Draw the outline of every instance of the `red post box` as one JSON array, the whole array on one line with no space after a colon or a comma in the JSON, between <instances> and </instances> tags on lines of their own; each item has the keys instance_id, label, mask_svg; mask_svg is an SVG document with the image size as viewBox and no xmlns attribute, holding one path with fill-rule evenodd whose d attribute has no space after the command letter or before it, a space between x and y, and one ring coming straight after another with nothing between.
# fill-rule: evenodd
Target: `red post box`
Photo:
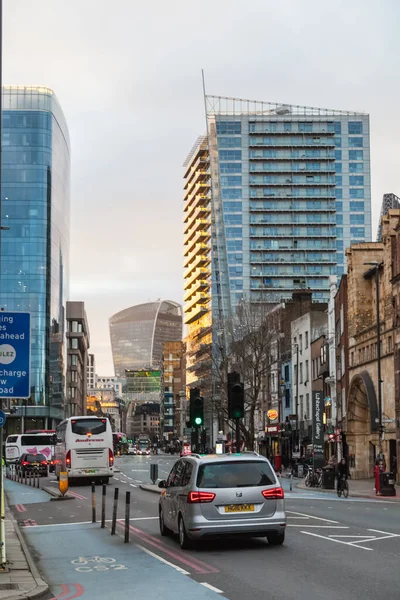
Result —
<instances>
[{"instance_id":1,"label":"red post box","mask_svg":"<svg viewBox=\"0 0 400 600\"><path fill-rule=\"evenodd\" d=\"M380 493L380 468L378 464L375 464L374 468L375 488L376 494L379 495Z\"/></svg>"}]
</instances>

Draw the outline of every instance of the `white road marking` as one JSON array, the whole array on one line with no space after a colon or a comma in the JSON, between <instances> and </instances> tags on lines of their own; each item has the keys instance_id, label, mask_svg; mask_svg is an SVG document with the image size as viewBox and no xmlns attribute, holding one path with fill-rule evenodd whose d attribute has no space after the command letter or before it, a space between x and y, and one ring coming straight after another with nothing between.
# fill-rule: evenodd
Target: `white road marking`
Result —
<instances>
[{"instance_id":1,"label":"white road marking","mask_svg":"<svg viewBox=\"0 0 400 600\"><path fill-rule=\"evenodd\" d=\"M138 486L134 484L130 483L132 484L128 484L132 487L137 488Z\"/></svg>"},{"instance_id":2,"label":"white road marking","mask_svg":"<svg viewBox=\"0 0 400 600\"><path fill-rule=\"evenodd\" d=\"M293 511L287 511L288 513L296 515L303 517L307 517L312 519L319 520L325 522L337 524L340 522L332 520L324 518L317 517L312 515L301 513Z\"/></svg>"},{"instance_id":3,"label":"white road marking","mask_svg":"<svg viewBox=\"0 0 400 600\"><path fill-rule=\"evenodd\" d=\"M142 483L142 481L140 480L133 480L137 483Z\"/></svg>"},{"instance_id":4,"label":"white road marking","mask_svg":"<svg viewBox=\"0 0 400 600\"><path fill-rule=\"evenodd\" d=\"M83 522L73 522L65 523L43 524L30 526L33 528L51 527L64 526L68 526L88 524L92 524L92 521L87 521ZM135 518L131 518L128 520L132 521L153 520L158 520L158 517L137 517ZM106 519L107 524L108 523L113 521L110 519ZM119 519L118 521L123 521L123 519ZM50 517L48 518L52 518L54 517Z\"/></svg>"},{"instance_id":5,"label":"white road marking","mask_svg":"<svg viewBox=\"0 0 400 600\"><path fill-rule=\"evenodd\" d=\"M217 588L206 582L201 582L200 584L205 587L217 593L221 593L220 594L224 593L223 591Z\"/></svg>"},{"instance_id":6,"label":"white road marking","mask_svg":"<svg viewBox=\"0 0 400 600\"><path fill-rule=\"evenodd\" d=\"M296 524L287 524L287 527L300 527L317 528L319 529L323 528L332 529L349 529L349 527L347 526L340 526L332 525L334 526L326 525L316 525Z\"/></svg>"},{"instance_id":7,"label":"white road marking","mask_svg":"<svg viewBox=\"0 0 400 600\"><path fill-rule=\"evenodd\" d=\"M168 565L176 570L180 573L186 575L190 575L190 573L189 572L174 564L168 561L157 554L156 554L144 547L136 543L136 547L140 549L146 553L152 556L161 562Z\"/></svg>"},{"instance_id":8,"label":"white road marking","mask_svg":"<svg viewBox=\"0 0 400 600\"><path fill-rule=\"evenodd\" d=\"M330 541L342 544L349 546L351 546L370 551L372 551L372 548L364 547L351 542L346 542L342 540L336 539L328 536L328 537L311 532L307 531L301 531L301 533Z\"/></svg>"},{"instance_id":9,"label":"white road marking","mask_svg":"<svg viewBox=\"0 0 400 600\"><path fill-rule=\"evenodd\" d=\"M400 534L398 534L387 532L382 531L373 529L366 529L369 531L377 533L381 533L388 537L400 537ZM385 539L383 538L374 538L377 539Z\"/></svg>"}]
</instances>

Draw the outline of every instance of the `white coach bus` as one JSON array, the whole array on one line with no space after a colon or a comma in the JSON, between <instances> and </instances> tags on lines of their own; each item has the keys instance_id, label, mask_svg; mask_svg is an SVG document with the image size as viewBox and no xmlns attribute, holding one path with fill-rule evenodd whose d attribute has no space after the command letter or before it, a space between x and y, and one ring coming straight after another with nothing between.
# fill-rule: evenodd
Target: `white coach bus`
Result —
<instances>
[{"instance_id":1,"label":"white coach bus","mask_svg":"<svg viewBox=\"0 0 400 600\"><path fill-rule=\"evenodd\" d=\"M79 416L66 419L56 428L55 470L58 479L61 471L66 471L70 480L84 478L105 483L109 483L109 478L113 476L114 466L113 440L110 421L106 418L101 418L93 416Z\"/></svg>"}]
</instances>

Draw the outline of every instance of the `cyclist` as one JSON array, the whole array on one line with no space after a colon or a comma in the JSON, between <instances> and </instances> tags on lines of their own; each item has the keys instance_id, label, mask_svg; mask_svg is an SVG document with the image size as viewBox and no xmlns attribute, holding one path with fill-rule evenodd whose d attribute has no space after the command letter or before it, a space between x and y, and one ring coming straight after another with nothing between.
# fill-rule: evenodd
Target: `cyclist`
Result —
<instances>
[{"instance_id":1,"label":"cyclist","mask_svg":"<svg viewBox=\"0 0 400 600\"><path fill-rule=\"evenodd\" d=\"M340 487L342 484L342 480L343 476L347 481L349 475L348 466L346 459L343 457L340 462L337 466L337 491L339 491Z\"/></svg>"}]
</instances>

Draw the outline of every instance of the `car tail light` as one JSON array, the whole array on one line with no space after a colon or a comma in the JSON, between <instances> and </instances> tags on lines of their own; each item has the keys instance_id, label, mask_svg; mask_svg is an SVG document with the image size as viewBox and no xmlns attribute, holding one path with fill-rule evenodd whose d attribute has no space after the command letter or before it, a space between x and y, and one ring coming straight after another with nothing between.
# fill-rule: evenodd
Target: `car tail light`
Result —
<instances>
[{"instance_id":1,"label":"car tail light","mask_svg":"<svg viewBox=\"0 0 400 600\"><path fill-rule=\"evenodd\" d=\"M42 461L41 462L42 465L46 465L49 463L45 460L44 460Z\"/></svg>"},{"instance_id":2,"label":"car tail light","mask_svg":"<svg viewBox=\"0 0 400 600\"><path fill-rule=\"evenodd\" d=\"M112 449L109 448L109 467L113 467L114 463L114 455Z\"/></svg>"},{"instance_id":3,"label":"car tail light","mask_svg":"<svg viewBox=\"0 0 400 600\"><path fill-rule=\"evenodd\" d=\"M262 495L267 499L283 499L284 497L284 492L282 488L280 487L276 487L268 489L262 491Z\"/></svg>"},{"instance_id":4,"label":"car tail light","mask_svg":"<svg viewBox=\"0 0 400 600\"><path fill-rule=\"evenodd\" d=\"M215 497L215 493L207 492L191 492L188 494L187 501L189 503L208 503L213 501Z\"/></svg>"},{"instance_id":5,"label":"car tail light","mask_svg":"<svg viewBox=\"0 0 400 600\"><path fill-rule=\"evenodd\" d=\"M69 469L71 466L71 452L69 449L66 455L66 465Z\"/></svg>"},{"instance_id":6,"label":"car tail light","mask_svg":"<svg viewBox=\"0 0 400 600\"><path fill-rule=\"evenodd\" d=\"M27 461L21 461L22 466L28 466L30 463Z\"/></svg>"}]
</instances>

